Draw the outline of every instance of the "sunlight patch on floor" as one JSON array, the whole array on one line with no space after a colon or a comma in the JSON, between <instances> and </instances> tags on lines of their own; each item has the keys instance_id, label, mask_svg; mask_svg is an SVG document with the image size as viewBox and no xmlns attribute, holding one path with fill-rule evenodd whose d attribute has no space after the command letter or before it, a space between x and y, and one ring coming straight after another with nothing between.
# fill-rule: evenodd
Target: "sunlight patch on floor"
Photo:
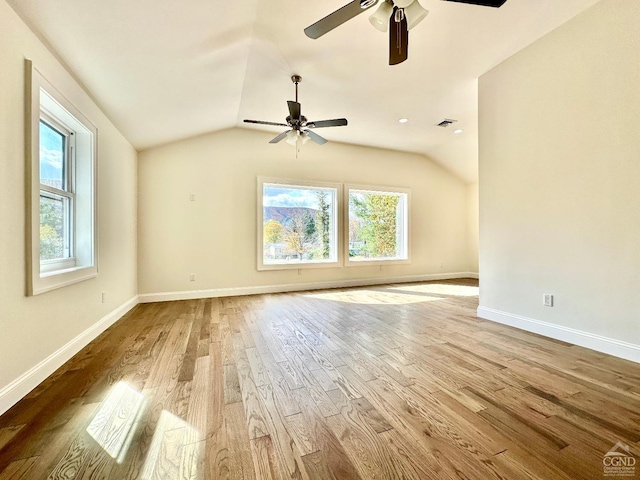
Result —
<instances>
[{"instance_id":1,"label":"sunlight patch on floor","mask_svg":"<svg viewBox=\"0 0 640 480\"><path fill-rule=\"evenodd\" d=\"M390 287L395 291L415 292L421 294L432 294L456 296L466 297L477 296L479 295L479 287L477 286L456 285L446 284L421 284L417 285L396 286Z\"/></svg>"},{"instance_id":2,"label":"sunlight patch on floor","mask_svg":"<svg viewBox=\"0 0 640 480\"><path fill-rule=\"evenodd\" d=\"M193 427L183 420L167 411L163 410L157 423L148 453L142 471L141 479L148 480L159 478L197 478L197 473L198 462L203 452L203 442L187 443L188 439L198 438L197 433Z\"/></svg>"},{"instance_id":3,"label":"sunlight patch on floor","mask_svg":"<svg viewBox=\"0 0 640 480\"><path fill-rule=\"evenodd\" d=\"M159 478L199 478L198 466L204 453L200 433L187 422L166 410L162 410L155 426L140 478L144 480ZM148 402L144 395L126 383L121 381L115 385L102 403L86 430L105 452L119 463L123 462L131 445Z\"/></svg>"},{"instance_id":4,"label":"sunlight patch on floor","mask_svg":"<svg viewBox=\"0 0 640 480\"><path fill-rule=\"evenodd\" d=\"M436 297L422 296L377 290L371 290L366 289L362 290L339 291L333 292L311 293L303 295L309 298L336 301L346 303L376 305L397 305L421 303L425 302L442 300L442 298Z\"/></svg>"},{"instance_id":5,"label":"sunlight patch on floor","mask_svg":"<svg viewBox=\"0 0 640 480\"><path fill-rule=\"evenodd\" d=\"M118 382L112 389L93 418L86 431L107 453L119 463L124 459L128 444L136 429L134 426L144 410L146 403L144 396L133 388L124 382Z\"/></svg>"}]
</instances>

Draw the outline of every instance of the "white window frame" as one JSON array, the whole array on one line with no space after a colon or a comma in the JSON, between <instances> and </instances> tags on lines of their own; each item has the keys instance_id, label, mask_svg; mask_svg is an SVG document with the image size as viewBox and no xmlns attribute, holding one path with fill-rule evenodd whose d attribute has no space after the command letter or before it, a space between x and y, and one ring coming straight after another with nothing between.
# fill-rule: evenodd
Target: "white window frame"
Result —
<instances>
[{"instance_id":1,"label":"white window frame","mask_svg":"<svg viewBox=\"0 0 640 480\"><path fill-rule=\"evenodd\" d=\"M373 185L344 184L344 189L343 222L344 236L345 240L343 244L343 253L345 265L349 267L375 265L411 264L411 190L404 188L385 186ZM353 259L349 256L349 204L351 191L382 194L398 194L403 195L405 205L401 214L401 218L398 219L404 231L399 240L403 251L400 257L387 258Z\"/></svg>"},{"instance_id":2,"label":"white window frame","mask_svg":"<svg viewBox=\"0 0 640 480\"><path fill-rule=\"evenodd\" d=\"M96 188L97 128L61 93L34 67L31 61L26 60L27 117L26 126L27 222L27 295L35 295L95 277L98 273L97 254ZM43 192L52 196L64 196L70 200L69 230L69 256L62 259L40 261L40 197ZM41 119L63 133L68 133L71 141L67 143L68 168L65 174L68 188L61 190L40 183L40 123Z\"/></svg>"},{"instance_id":3,"label":"white window frame","mask_svg":"<svg viewBox=\"0 0 640 480\"><path fill-rule=\"evenodd\" d=\"M342 201L342 184L330 182L288 179L265 177L257 177L257 184L257 253L257 271L274 270L281 270L342 267L341 249L342 227L339 217ZM307 187L311 189L331 189L335 191L332 225L331 237L334 244L334 257L329 260L312 261L285 263L264 263L263 252L263 217L264 209L263 201L265 184L272 184L287 188Z\"/></svg>"}]
</instances>

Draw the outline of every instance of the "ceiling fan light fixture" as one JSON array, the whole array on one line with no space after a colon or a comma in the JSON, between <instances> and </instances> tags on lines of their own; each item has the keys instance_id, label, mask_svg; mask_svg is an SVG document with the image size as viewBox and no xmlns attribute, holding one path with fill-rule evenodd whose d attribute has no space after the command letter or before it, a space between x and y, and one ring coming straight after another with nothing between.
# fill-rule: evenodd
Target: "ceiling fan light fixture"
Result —
<instances>
[{"instance_id":1,"label":"ceiling fan light fixture","mask_svg":"<svg viewBox=\"0 0 640 480\"><path fill-rule=\"evenodd\" d=\"M300 137L302 145L306 144L309 141L310 137L307 131L302 131L300 135Z\"/></svg>"},{"instance_id":2,"label":"ceiling fan light fixture","mask_svg":"<svg viewBox=\"0 0 640 480\"><path fill-rule=\"evenodd\" d=\"M384 0L380 5L377 10L373 14L369 16L369 20L374 27L382 32L386 32L388 29L388 27L393 8L392 4Z\"/></svg>"},{"instance_id":3,"label":"ceiling fan light fixture","mask_svg":"<svg viewBox=\"0 0 640 480\"><path fill-rule=\"evenodd\" d=\"M408 7L416 0L393 0L394 5L399 8L403 8L403 9Z\"/></svg>"},{"instance_id":4,"label":"ceiling fan light fixture","mask_svg":"<svg viewBox=\"0 0 640 480\"><path fill-rule=\"evenodd\" d=\"M409 6L405 7L404 11L407 19L407 26L409 30L410 30L418 24L428 15L429 11L425 9L419 4L418 0L414 0Z\"/></svg>"},{"instance_id":5,"label":"ceiling fan light fixture","mask_svg":"<svg viewBox=\"0 0 640 480\"><path fill-rule=\"evenodd\" d=\"M291 145L296 145L298 139L299 131L294 129L292 129L287 133L286 138L286 143L290 144Z\"/></svg>"}]
</instances>

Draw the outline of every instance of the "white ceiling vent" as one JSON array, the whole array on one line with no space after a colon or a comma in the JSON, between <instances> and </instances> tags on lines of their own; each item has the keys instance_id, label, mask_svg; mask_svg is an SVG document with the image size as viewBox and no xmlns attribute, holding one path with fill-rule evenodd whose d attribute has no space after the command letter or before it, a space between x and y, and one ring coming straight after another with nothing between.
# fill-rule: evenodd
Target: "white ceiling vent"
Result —
<instances>
[{"instance_id":1,"label":"white ceiling vent","mask_svg":"<svg viewBox=\"0 0 640 480\"><path fill-rule=\"evenodd\" d=\"M440 122L436 124L436 126L443 127L447 127L456 122L457 122L457 120L444 118L441 122Z\"/></svg>"}]
</instances>

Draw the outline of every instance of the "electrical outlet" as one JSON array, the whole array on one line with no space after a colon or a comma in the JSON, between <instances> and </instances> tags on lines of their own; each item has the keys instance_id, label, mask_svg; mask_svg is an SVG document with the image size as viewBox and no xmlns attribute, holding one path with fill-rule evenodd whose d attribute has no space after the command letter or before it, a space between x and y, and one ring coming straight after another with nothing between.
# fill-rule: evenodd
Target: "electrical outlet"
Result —
<instances>
[{"instance_id":1,"label":"electrical outlet","mask_svg":"<svg viewBox=\"0 0 640 480\"><path fill-rule=\"evenodd\" d=\"M553 307L553 295L551 294L543 294L543 305L549 307Z\"/></svg>"},{"instance_id":2,"label":"electrical outlet","mask_svg":"<svg viewBox=\"0 0 640 480\"><path fill-rule=\"evenodd\" d=\"M191 273L189 279L190 277L190 281L193 282L196 280L196 275L195 273Z\"/></svg>"}]
</instances>

